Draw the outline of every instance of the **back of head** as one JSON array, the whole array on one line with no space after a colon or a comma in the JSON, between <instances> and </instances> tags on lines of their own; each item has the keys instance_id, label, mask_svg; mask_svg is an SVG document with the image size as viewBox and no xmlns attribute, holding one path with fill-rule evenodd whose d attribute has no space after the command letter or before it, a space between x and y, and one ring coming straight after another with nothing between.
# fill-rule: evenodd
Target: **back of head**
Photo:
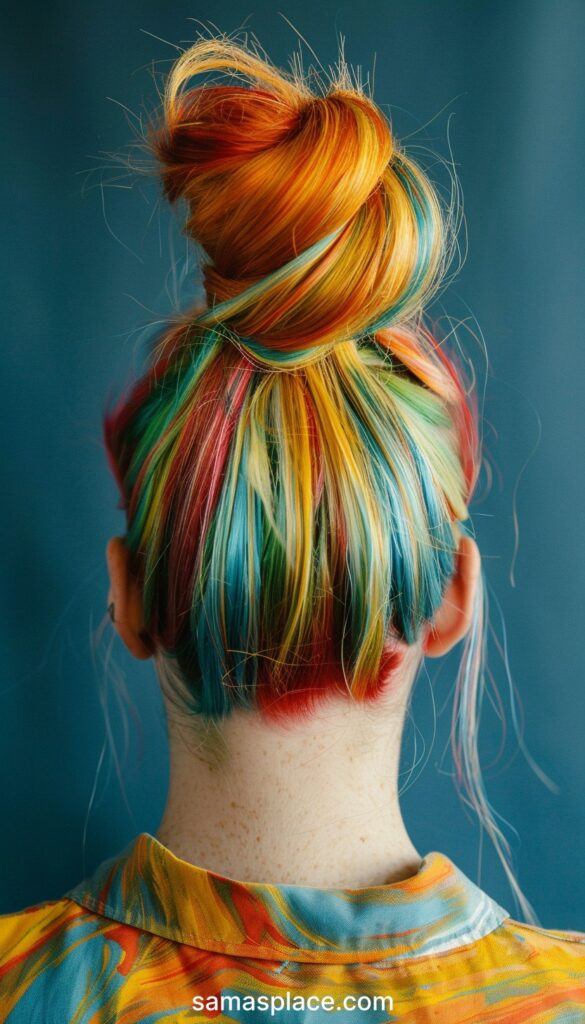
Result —
<instances>
[{"instance_id":1,"label":"back of head","mask_svg":"<svg viewBox=\"0 0 585 1024\"><path fill-rule=\"evenodd\" d=\"M406 644L414 643L439 606L453 569L458 525L465 521L478 470L476 418L456 369L422 320L423 308L441 281L449 250L448 227L436 191L422 170L401 150L382 111L342 68L328 90L312 93L301 75L282 73L252 49L224 39L201 39L179 58L167 79L163 120L150 135L168 200L186 203L186 233L203 249L207 307L189 310L161 334L144 377L105 418L106 443L123 497L133 570L142 587L146 626L191 712L221 718L235 706L256 707L269 716L298 712L333 691L360 701L374 699L390 681ZM214 71L238 81L196 81Z\"/></svg>"}]
</instances>

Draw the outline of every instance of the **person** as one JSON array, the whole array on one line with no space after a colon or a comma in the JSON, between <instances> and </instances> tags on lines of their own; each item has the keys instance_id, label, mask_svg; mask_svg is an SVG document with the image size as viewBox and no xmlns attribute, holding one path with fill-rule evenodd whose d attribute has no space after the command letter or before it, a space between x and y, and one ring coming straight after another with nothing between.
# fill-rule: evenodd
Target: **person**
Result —
<instances>
[{"instance_id":1,"label":"person","mask_svg":"<svg viewBox=\"0 0 585 1024\"><path fill-rule=\"evenodd\" d=\"M477 741L485 615L483 570L468 511L481 462L477 405L454 354L427 327L423 311L443 280L453 248L453 208L442 201L426 173L399 146L386 117L341 61L326 89L294 68L281 72L253 45L220 35L199 39L177 59L166 80L163 121L151 125L149 138L168 200L185 203L187 233L203 250L206 301L178 316L156 337L144 375L105 413L105 444L125 512L126 531L108 543L109 611L118 635L137 659L154 658L167 709L171 762L169 798L157 837L144 832L64 896L0 918L0 981L2 1021L21 1022L300 1021L442 1022L585 1021L585 935L516 920L440 850L421 855L408 834L397 797L401 736L415 677L425 658L439 657L463 642L454 703L455 774L506 864L505 847L482 786Z\"/></svg>"}]
</instances>

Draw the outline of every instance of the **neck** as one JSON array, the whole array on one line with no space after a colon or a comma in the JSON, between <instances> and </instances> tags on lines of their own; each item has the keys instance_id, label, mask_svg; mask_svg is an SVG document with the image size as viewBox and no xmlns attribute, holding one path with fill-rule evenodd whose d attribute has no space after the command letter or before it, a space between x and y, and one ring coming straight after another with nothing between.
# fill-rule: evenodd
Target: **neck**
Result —
<instances>
[{"instance_id":1,"label":"neck","mask_svg":"<svg viewBox=\"0 0 585 1024\"><path fill-rule=\"evenodd\" d=\"M400 811L397 788L401 736L405 705L394 698L391 705L369 707L336 697L307 718L283 726L267 723L254 711L237 710L218 727L192 721L182 722L169 711L171 766L168 801L157 838L178 857L214 872L244 881L355 888L398 881L417 873L422 859L408 836Z\"/></svg>"}]
</instances>

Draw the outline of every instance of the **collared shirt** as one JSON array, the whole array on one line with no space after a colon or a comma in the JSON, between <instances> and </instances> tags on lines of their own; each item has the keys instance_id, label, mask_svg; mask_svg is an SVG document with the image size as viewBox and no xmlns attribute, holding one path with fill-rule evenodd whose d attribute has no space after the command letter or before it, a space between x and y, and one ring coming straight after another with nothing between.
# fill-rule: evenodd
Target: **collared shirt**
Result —
<instances>
[{"instance_id":1,"label":"collared shirt","mask_svg":"<svg viewBox=\"0 0 585 1024\"><path fill-rule=\"evenodd\" d=\"M0 1020L9 1024L180 1024L199 1021L298 1024L322 1024L335 1018L336 1024L399 1022L405 1024L481 1022L571 1024L585 1021L585 933L543 929L516 922L442 852L427 853L417 873L406 880L363 888L326 888L238 881L183 861L150 835L142 832L121 854L104 862L92 876L64 896L0 918Z\"/></svg>"}]
</instances>

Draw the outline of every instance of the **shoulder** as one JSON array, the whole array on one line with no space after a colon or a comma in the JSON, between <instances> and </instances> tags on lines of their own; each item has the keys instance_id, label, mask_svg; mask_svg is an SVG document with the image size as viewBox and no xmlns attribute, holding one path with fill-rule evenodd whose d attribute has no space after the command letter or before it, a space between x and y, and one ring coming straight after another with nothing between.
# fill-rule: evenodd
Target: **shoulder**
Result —
<instances>
[{"instance_id":1,"label":"shoulder","mask_svg":"<svg viewBox=\"0 0 585 1024\"><path fill-rule=\"evenodd\" d=\"M0 968L6 970L7 966L23 952L27 952L62 940L66 934L77 932L82 922L87 923L89 919L94 918L97 925L99 915L93 914L66 896L56 900L45 901L26 907L18 912L0 915Z\"/></svg>"},{"instance_id":2,"label":"shoulder","mask_svg":"<svg viewBox=\"0 0 585 1024\"><path fill-rule=\"evenodd\" d=\"M548 928L519 922L511 918L506 918L501 927L517 940L521 942L530 942L545 949L563 948L566 944L570 947L574 945L580 946L581 950L576 950L576 955L585 955L585 932Z\"/></svg>"},{"instance_id":3,"label":"shoulder","mask_svg":"<svg viewBox=\"0 0 585 1024\"><path fill-rule=\"evenodd\" d=\"M99 987L109 981L118 985L134 961L142 933L133 927L110 919L88 909L67 897L27 907L16 913L0 915L0 1003L7 1014L6 1021L13 1022L66 1020L70 1002L78 1003L91 980ZM110 964L110 970L104 975L104 964Z\"/></svg>"},{"instance_id":4,"label":"shoulder","mask_svg":"<svg viewBox=\"0 0 585 1024\"><path fill-rule=\"evenodd\" d=\"M545 970L549 985L556 980L571 978L579 981L585 991L585 932L549 928L523 923L508 917L487 938L491 947L490 955L497 951L498 961L508 965L512 969L538 973Z\"/></svg>"},{"instance_id":5,"label":"shoulder","mask_svg":"<svg viewBox=\"0 0 585 1024\"><path fill-rule=\"evenodd\" d=\"M66 896L56 900L42 902L25 908L15 913L0 915L0 986L7 976L15 972L22 976L27 966L34 964L37 971L77 949L87 947L89 939L104 937L114 928L120 927L117 923L87 909Z\"/></svg>"},{"instance_id":6,"label":"shoulder","mask_svg":"<svg viewBox=\"0 0 585 1024\"><path fill-rule=\"evenodd\" d=\"M5 972L10 964L24 952L50 941L72 924L82 908L78 907L65 897L57 900L45 901L25 908L17 912L0 915L0 968Z\"/></svg>"}]
</instances>

